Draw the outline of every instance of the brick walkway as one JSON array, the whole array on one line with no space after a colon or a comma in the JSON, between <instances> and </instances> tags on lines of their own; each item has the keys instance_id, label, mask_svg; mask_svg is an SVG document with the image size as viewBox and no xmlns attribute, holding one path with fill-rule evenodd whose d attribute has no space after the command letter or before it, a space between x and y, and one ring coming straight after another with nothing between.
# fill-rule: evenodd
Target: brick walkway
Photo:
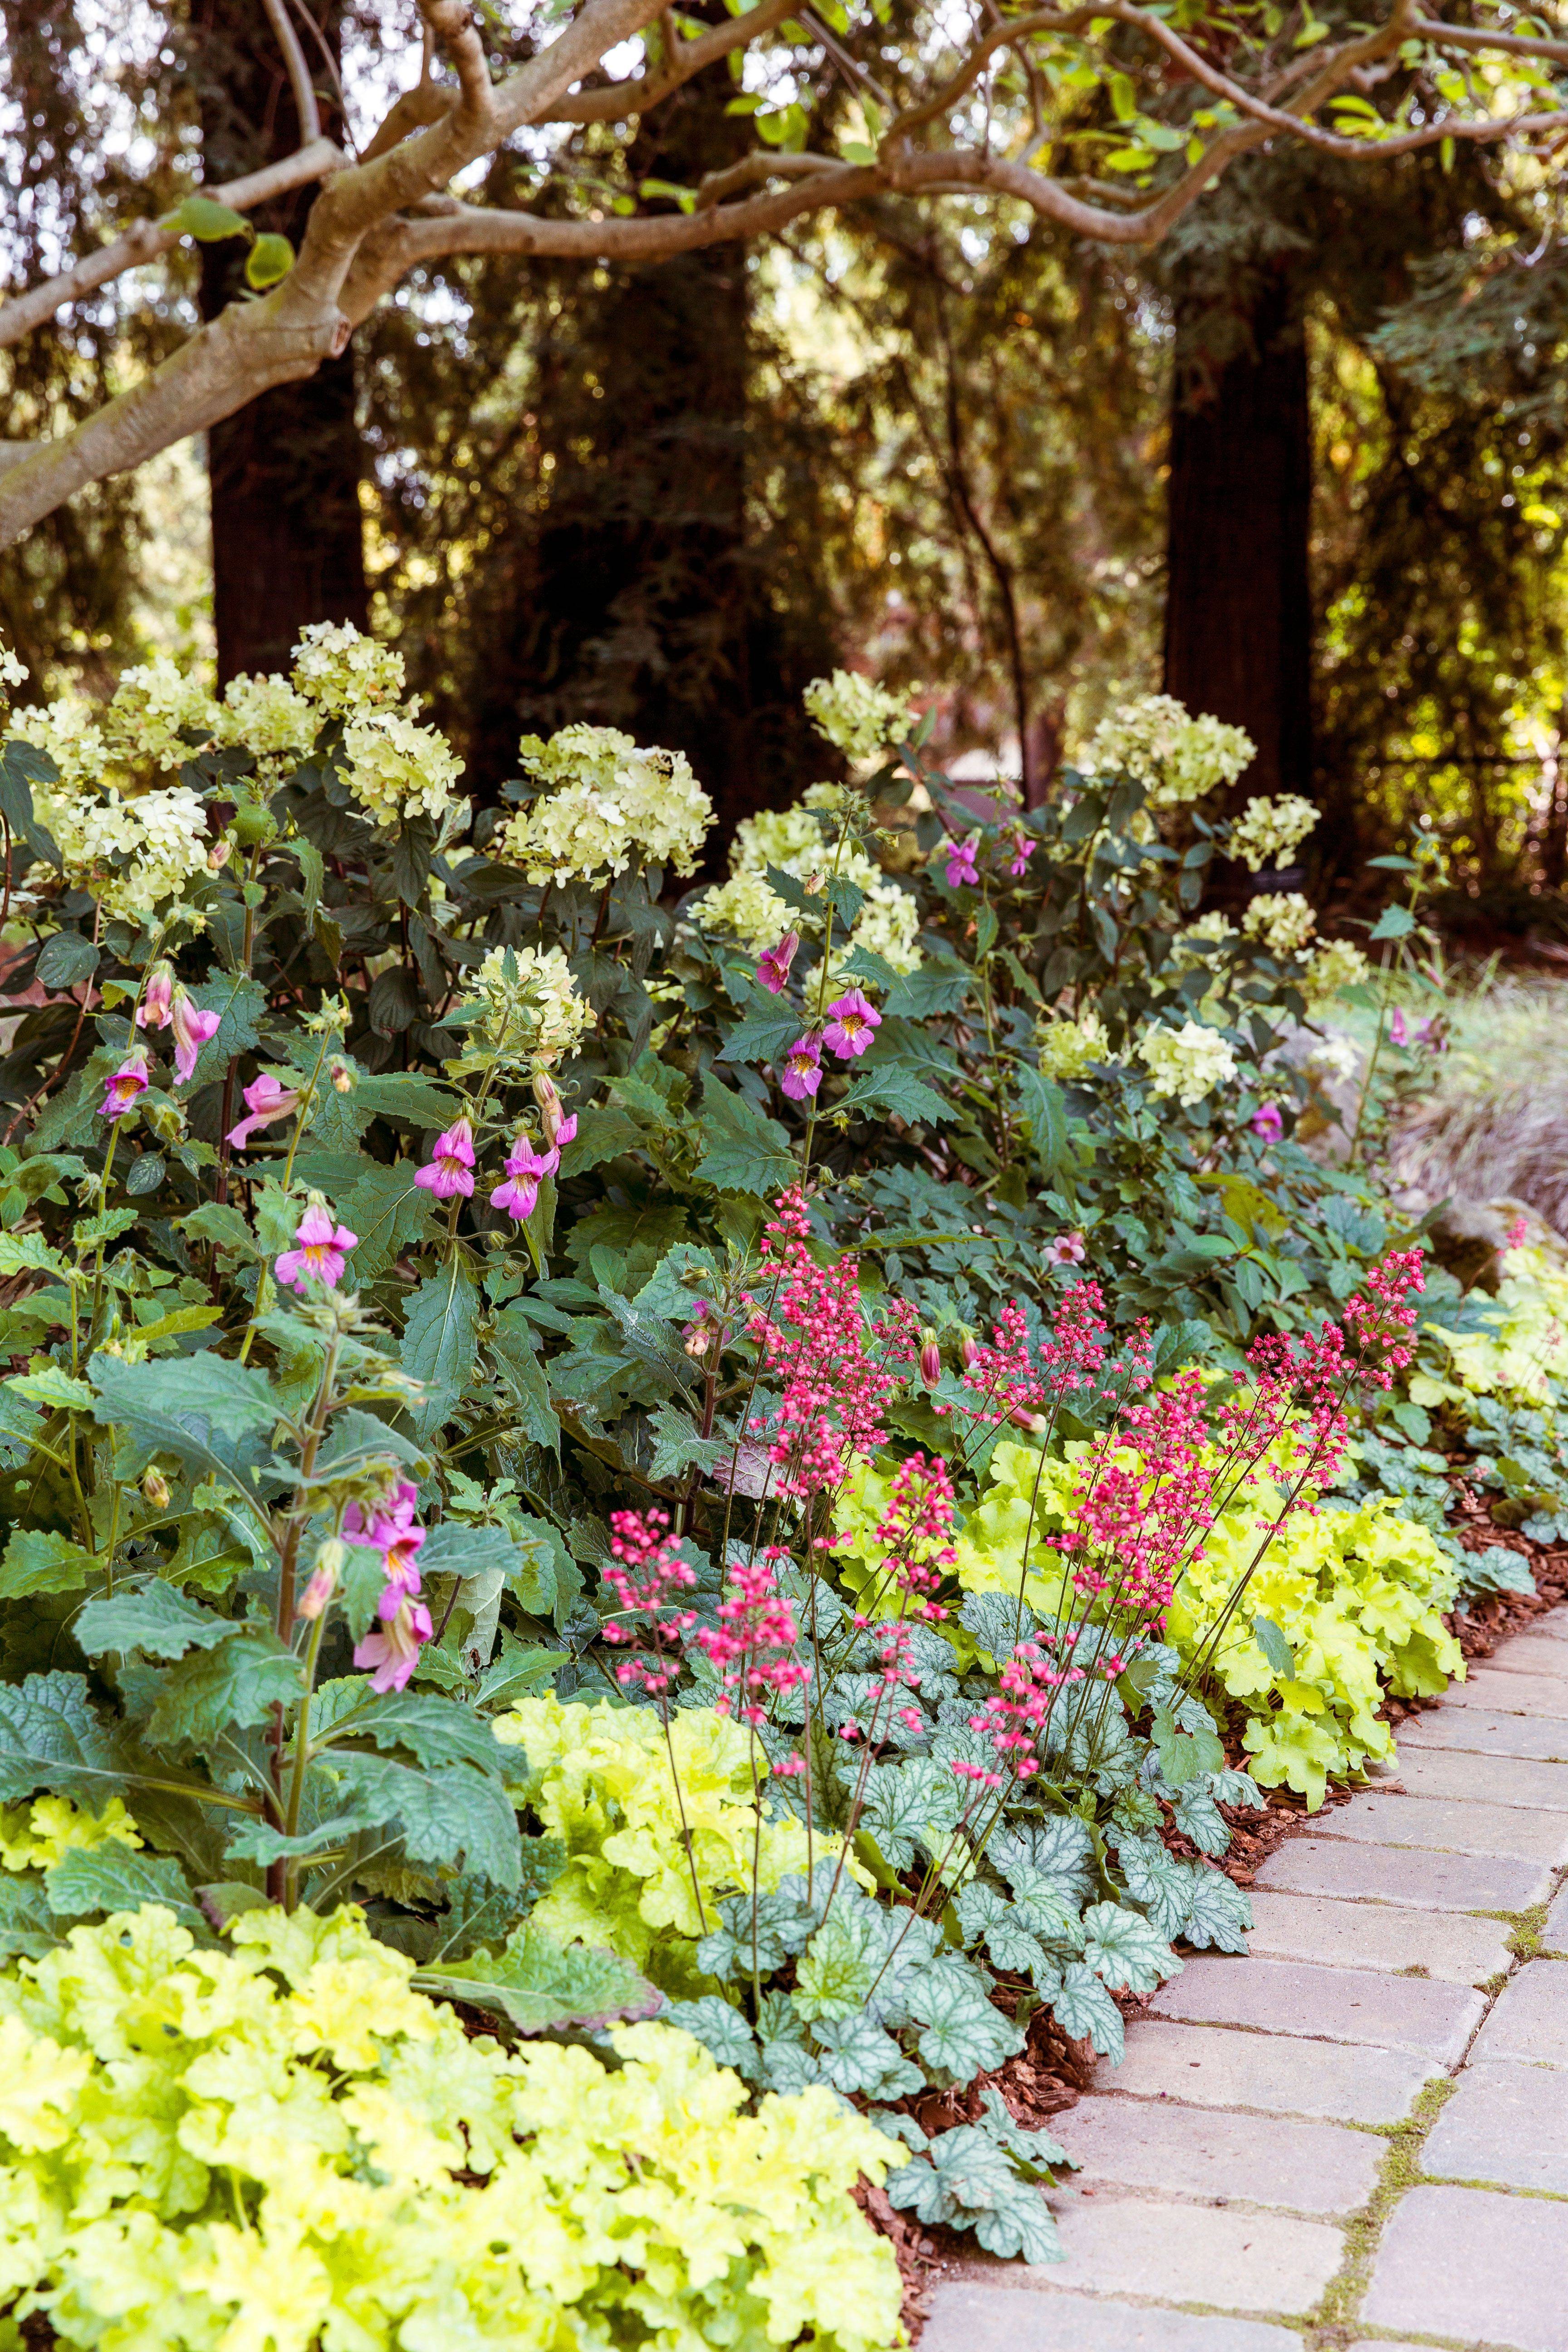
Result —
<instances>
[{"instance_id":1,"label":"brick walkway","mask_svg":"<svg viewBox=\"0 0 1568 2352\"><path fill-rule=\"evenodd\" d=\"M1438 2346L1463 2352L1568 2352L1568 1611L1514 1639L1401 1736L1399 1784L1357 1797L1282 1847L1259 1871L1250 1958L1194 1957L1129 2032L1126 2063L1101 2068L1095 2093L1059 2119L1058 2137L1083 2167L1052 2199L1069 2258L1037 2268L975 2258L938 2287L921 2352L1365 2352Z\"/></svg>"}]
</instances>

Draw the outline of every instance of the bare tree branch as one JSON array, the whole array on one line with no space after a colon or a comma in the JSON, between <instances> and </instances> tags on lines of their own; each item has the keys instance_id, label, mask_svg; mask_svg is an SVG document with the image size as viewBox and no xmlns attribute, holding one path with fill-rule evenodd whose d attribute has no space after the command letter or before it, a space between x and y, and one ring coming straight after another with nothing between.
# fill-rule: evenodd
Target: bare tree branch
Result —
<instances>
[{"instance_id":1,"label":"bare tree branch","mask_svg":"<svg viewBox=\"0 0 1568 2352\"><path fill-rule=\"evenodd\" d=\"M262 0L263 7L282 52L299 121L300 145L306 145L321 135L321 118L309 67L284 0Z\"/></svg>"},{"instance_id":2,"label":"bare tree branch","mask_svg":"<svg viewBox=\"0 0 1568 2352\"><path fill-rule=\"evenodd\" d=\"M759 0L759 5L710 29L693 40L678 37L656 72L591 89L566 99L551 110L550 121L577 124L624 120L651 110L702 69L787 20L796 11L792 0Z\"/></svg>"}]
</instances>

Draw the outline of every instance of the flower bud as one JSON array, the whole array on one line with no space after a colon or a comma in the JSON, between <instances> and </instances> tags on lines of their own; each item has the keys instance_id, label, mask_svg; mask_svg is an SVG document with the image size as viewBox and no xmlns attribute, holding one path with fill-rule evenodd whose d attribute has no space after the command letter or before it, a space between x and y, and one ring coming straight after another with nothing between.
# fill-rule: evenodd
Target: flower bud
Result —
<instances>
[{"instance_id":1,"label":"flower bud","mask_svg":"<svg viewBox=\"0 0 1568 2352\"><path fill-rule=\"evenodd\" d=\"M973 1333L965 1329L961 1336L960 1351L963 1364L966 1369L973 1367L979 1354L979 1344Z\"/></svg>"},{"instance_id":2,"label":"flower bud","mask_svg":"<svg viewBox=\"0 0 1568 2352\"><path fill-rule=\"evenodd\" d=\"M166 1507L171 1498L171 1490L167 1481L155 1466L149 1466L142 1481L142 1492L146 1502L155 1509L161 1510Z\"/></svg>"},{"instance_id":3,"label":"flower bud","mask_svg":"<svg viewBox=\"0 0 1568 2352\"><path fill-rule=\"evenodd\" d=\"M321 1548L310 1577L297 1603L296 1616L313 1621L321 1617L331 1599L347 1556L345 1545L339 1538L329 1538Z\"/></svg>"},{"instance_id":4,"label":"flower bud","mask_svg":"<svg viewBox=\"0 0 1568 2352\"><path fill-rule=\"evenodd\" d=\"M942 1376L942 1357L936 1333L929 1327L922 1330L919 1361L921 1379L929 1389L939 1385Z\"/></svg>"},{"instance_id":5,"label":"flower bud","mask_svg":"<svg viewBox=\"0 0 1568 2352\"><path fill-rule=\"evenodd\" d=\"M346 1095L353 1090L355 1084L354 1073L342 1059L333 1059L330 1072L331 1087L341 1095Z\"/></svg>"},{"instance_id":6,"label":"flower bud","mask_svg":"<svg viewBox=\"0 0 1568 2352\"><path fill-rule=\"evenodd\" d=\"M207 863L209 870L215 873L220 871L227 862L232 853L233 844L226 835L214 843L208 853Z\"/></svg>"},{"instance_id":7,"label":"flower bud","mask_svg":"<svg viewBox=\"0 0 1568 2352\"><path fill-rule=\"evenodd\" d=\"M824 887L825 877L821 871L813 873L803 885L805 893L807 897L815 897L820 894Z\"/></svg>"}]
</instances>

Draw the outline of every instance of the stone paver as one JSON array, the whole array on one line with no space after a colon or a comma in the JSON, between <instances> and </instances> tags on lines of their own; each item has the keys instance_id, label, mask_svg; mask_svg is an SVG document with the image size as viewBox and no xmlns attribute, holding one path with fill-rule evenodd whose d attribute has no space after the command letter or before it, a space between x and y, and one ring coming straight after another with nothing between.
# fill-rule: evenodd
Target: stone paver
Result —
<instances>
[{"instance_id":1,"label":"stone paver","mask_svg":"<svg viewBox=\"0 0 1568 2352\"><path fill-rule=\"evenodd\" d=\"M1502 1806L1379 1793L1359 1795L1326 1814L1315 1827L1317 1835L1373 1844L1482 1854L1544 1863L1552 1869L1568 1861L1568 1819Z\"/></svg>"},{"instance_id":2,"label":"stone paver","mask_svg":"<svg viewBox=\"0 0 1568 2352\"><path fill-rule=\"evenodd\" d=\"M1126 2056L1119 2069L1103 2064L1097 2070L1095 2088L1143 2100L1170 2098L1204 2106L1254 2109L1282 2115L1373 2125L1395 2123L1407 2116L1425 2083L1444 2071L1439 2063L1405 2052L1365 2049L1274 2033L1252 2033L1152 2021L1129 2028Z\"/></svg>"},{"instance_id":3,"label":"stone paver","mask_svg":"<svg viewBox=\"0 0 1568 2352\"><path fill-rule=\"evenodd\" d=\"M1367 2324L1454 2338L1468 2344L1509 2346L1516 2352L1568 2352L1568 2203L1450 2187L1414 2187L1392 2212L1378 2249L1359 2317Z\"/></svg>"},{"instance_id":4,"label":"stone paver","mask_svg":"<svg viewBox=\"0 0 1568 2352\"><path fill-rule=\"evenodd\" d=\"M1410 1750L1449 1749L1568 1762L1568 1723L1561 1719L1510 1715L1493 1708L1444 1708L1408 1720L1397 1729L1397 1748L1402 1760Z\"/></svg>"},{"instance_id":5,"label":"stone paver","mask_svg":"<svg viewBox=\"0 0 1568 2352\"><path fill-rule=\"evenodd\" d=\"M1083 2168L1051 2194L1068 2257L1059 2267L971 2262L937 2291L923 2352L1297 2352L1337 2276L1334 2336L1353 2352L1568 2352L1568 1609L1537 1621L1443 1702L1401 1727L1398 1778L1323 1812L1258 1869L1249 1957L1197 1954L1129 2025L1125 2063L1098 2068L1093 2092L1054 2127ZM1419 2178L1394 2200L1364 2270L1345 2271L1342 2225L1370 2207L1391 2145L1377 2129L1409 2117L1424 2084L1451 2074L1455 2084L1414 2157ZM1543 1957L1518 1963L1502 1918L1547 1905Z\"/></svg>"},{"instance_id":6,"label":"stone paver","mask_svg":"<svg viewBox=\"0 0 1568 2352\"><path fill-rule=\"evenodd\" d=\"M1568 1764L1447 1750L1408 1752L1400 1759L1399 1779L1409 1795L1568 1813Z\"/></svg>"},{"instance_id":7,"label":"stone paver","mask_svg":"<svg viewBox=\"0 0 1568 2352\"><path fill-rule=\"evenodd\" d=\"M1215 2204L1235 2203L1275 2207L1314 2217L1340 2218L1363 2207L1372 2194L1384 2149L1379 2137L1334 2126L1216 2110L1205 2112L1169 2102L1089 2096L1061 2118L1058 2138L1082 2168L1072 2179L1080 2188L1108 2182Z\"/></svg>"},{"instance_id":8,"label":"stone paver","mask_svg":"<svg viewBox=\"0 0 1568 2352\"><path fill-rule=\"evenodd\" d=\"M1540 2190L1568 2198L1568 2080L1554 2067L1472 2060L1425 2144L1421 2162L1425 2173L1439 2178Z\"/></svg>"},{"instance_id":9,"label":"stone paver","mask_svg":"<svg viewBox=\"0 0 1568 2352\"><path fill-rule=\"evenodd\" d=\"M1300 2337L1294 2332L1263 2323L1091 2299L1076 2293L1052 2294L1047 2310L1024 2300L1035 2274L1020 2272L999 2277L995 2285L967 2278L941 2285L935 2292L924 2343L962 2346L964 2352L1020 2352L1020 2347L1050 2345L1051 2352L1300 2352Z\"/></svg>"},{"instance_id":10,"label":"stone paver","mask_svg":"<svg viewBox=\"0 0 1568 2352\"><path fill-rule=\"evenodd\" d=\"M1501 1857L1464 1855L1360 1845L1347 1840L1328 1841L1315 1833L1292 1837L1264 1863L1256 1876L1258 1888L1342 1897L1378 1900L1403 1906L1459 1912L1522 1911L1546 1899L1553 1885L1551 1867Z\"/></svg>"},{"instance_id":11,"label":"stone paver","mask_svg":"<svg viewBox=\"0 0 1568 2352\"><path fill-rule=\"evenodd\" d=\"M1064 2263L1030 2268L1029 2284L1037 2287L1207 2304L1230 2312L1283 2315L1304 2315L1317 2303L1342 2260L1342 2233L1327 2223L1254 2211L1240 2212L1160 2200L1104 2195L1063 2203Z\"/></svg>"},{"instance_id":12,"label":"stone paver","mask_svg":"<svg viewBox=\"0 0 1568 2352\"><path fill-rule=\"evenodd\" d=\"M1467 1684L1456 1685L1446 1696L1444 1704L1463 1709L1495 1708L1503 1712L1568 1719L1568 1683L1553 1677L1490 1668L1477 1671Z\"/></svg>"},{"instance_id":13,"label":"stone paver","mask_svg":"<svg viewBox=\"0 0 1568 2352\"><path fill-rule=\"evenodd\" d=\"M1431 1979L1459 1985L1478 1985L1508 1968L1511 1958L1507 1928L1498 1921L1406 1908L1382 1902L1336 1900L1254 1889L1251 1897L1255 1923L1247 1941L1254 1957L1316 1961L1326 1966L1405 1972L1418 1967Z\"/></svg>"},{"instance_id":14,"label":"stone paver","mask_svg":"<svg viewBox=\"0 0 1568 2352\"><path fill-rule=\"evenodd\" d=\"M1568 1962L1538 1958L1521 1969L1503 1990L1478 2037L1474 2053L1477 2060L1510 2059L1568 2069ZM1559 2084L1564 2105L1568 2108L1568 2078Z\"/></svg>"},{"instance_id":15,"label":"stone paver","mask_svg":"<svg viewBox=\"0 0 1568 2352\"><path fill-rule=\"evenodd\" d=\"M1193 2022L1250 2027L1272 2034L1284 2021L1301 2037L1414 2052L1450 2066L1458 2061L1485 2012L1486 2002L1477 1991L1436 1981L1365 1970L1281 1961L1200 1957L1188 1961L1181 1975L1162 1987L1151 2004L1150 2014Z\"/></svg>"}]
</instances>

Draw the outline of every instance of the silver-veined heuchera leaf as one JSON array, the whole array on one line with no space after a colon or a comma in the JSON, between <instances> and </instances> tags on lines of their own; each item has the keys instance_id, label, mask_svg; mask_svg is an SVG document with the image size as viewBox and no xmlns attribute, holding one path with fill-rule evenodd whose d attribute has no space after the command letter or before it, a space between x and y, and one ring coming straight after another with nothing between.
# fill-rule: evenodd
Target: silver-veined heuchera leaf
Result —
<instances>
[{"instance_id":1,"label":"silver-veined heuchera leaf","mask_svg":"<svg viewBox=\"0 0 1568 2352\"><path fill-rule=\"evenodd\" d=\"M1081 1918L1084 1936L1083 1960L1112 1989L1145 1992L1154 1990L1160 1983L1180 1972L1182 1964L1152 1923L1136 1913L1103 1901L1089 1907Z\"/></svg>"},{"instance_id":2,"label":"silver-veined heuchera leaf","mask_svg":"<svg viewBox=\"0 0 1568 2352\"><path fill-rule=\"evenodd\" d=\"M912 1979L907 1990L908 2008L923 2028L917 2042L921 2055L940 2083L965 2085L980 2072L991 2073L1024 2047L1024 2035L986 1997L979 1972L963 1963L949 1959L935 1962Z\"/></svg>"}]
</instances>

